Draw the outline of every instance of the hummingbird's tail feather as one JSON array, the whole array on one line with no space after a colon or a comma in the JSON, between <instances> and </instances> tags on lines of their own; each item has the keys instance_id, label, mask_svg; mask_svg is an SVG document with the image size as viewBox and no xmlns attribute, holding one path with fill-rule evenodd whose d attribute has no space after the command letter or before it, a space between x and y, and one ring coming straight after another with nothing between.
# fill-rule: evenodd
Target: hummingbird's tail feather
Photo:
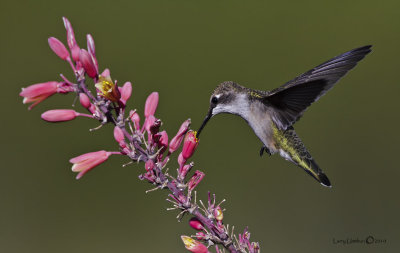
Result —
<instances>
[{"instance_id":1,"label":"hummingbird's tail feather","mask_svg":"<svg viewBox=\"0 0 400 253\"><path fill-rule=\"evenodd\" d=\"M274 132L275 144L279 150L280 155L284 158L294 163L306 171L310 175L314 178L321 184L327 187L331 187L331 184L328 178L316 163L304 145L301 140L297 135L292 127L284 131L280 130L276 127L273 127Z\"/></svg>"},{"instance_id":2,"label":"hummingbird's tail feather","mask_svg":"<svg viewBox=\"0 0 400 253\"><path fill-rule=\"evenodd\" d=\"M329 179L328 178L315 162L312 158L308 161L309 163L309 167L302 167L302 166L298 164L301 167L309 174L313 177L320 183L324 186L329 187L331 187L331 184Z\"/></svg>"}]
</instances>

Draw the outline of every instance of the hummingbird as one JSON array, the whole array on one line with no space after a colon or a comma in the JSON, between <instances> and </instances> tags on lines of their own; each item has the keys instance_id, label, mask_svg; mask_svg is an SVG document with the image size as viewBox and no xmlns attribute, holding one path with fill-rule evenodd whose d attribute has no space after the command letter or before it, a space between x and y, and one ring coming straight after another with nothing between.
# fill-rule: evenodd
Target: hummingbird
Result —
<instances>
[{"instance_id":1,"label":"hummingbird","mask_svg":"<svg viewBox=\"0 0 400 253\"><path fill-rule=\"evenodd\" d=\"M300 167L315 179L322 185L327 187L331 187L330 181L314 160L297 134L294 129L293 124L298 121L309 106L316 101L335 85L340 79L371 51L371 46L369 45L351 50L323 63L299 76L279 87L270 91L257 90L244 87L232 81L227 81L218 85L212 94L210 100L210 106L207 114L202 124L197 132L197 138L209 120L214 116L221 113L227 113L239 116L244 119L253 130L262 143L260 154L261 157L265 152L270 155L278 153L285 159L295 164Z\"/></svg>"}]
</instances>

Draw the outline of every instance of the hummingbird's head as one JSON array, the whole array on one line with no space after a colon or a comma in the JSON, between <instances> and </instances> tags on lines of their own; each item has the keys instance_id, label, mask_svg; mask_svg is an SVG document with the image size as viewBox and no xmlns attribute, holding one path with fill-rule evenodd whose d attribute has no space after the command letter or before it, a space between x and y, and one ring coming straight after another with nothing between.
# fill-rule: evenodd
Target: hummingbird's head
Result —
<instances>
[{"instance_id":1,"label":"hummingbird's head","mask_svg":"<svg viewBox=\"0 0 400 253\"><path fill-rule=\"evenodd\" d=\"M213 116L218 114L223 113L239 114L239 110L240 104L238 100L241 96L243 89L245 88L231 81L226 81L217 86L210 98L210 105L209 110L202 124L197 132L197 138L200 134L200 133L207 123Z\"/></svg>"}]
</instances>

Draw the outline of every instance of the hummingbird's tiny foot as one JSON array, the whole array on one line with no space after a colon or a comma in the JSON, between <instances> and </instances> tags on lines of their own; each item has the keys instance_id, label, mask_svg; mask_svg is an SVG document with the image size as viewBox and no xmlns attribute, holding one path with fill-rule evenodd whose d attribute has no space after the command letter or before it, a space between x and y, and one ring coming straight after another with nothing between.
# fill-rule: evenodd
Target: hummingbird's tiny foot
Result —
<instances>
[{"instance_id":1,"label":"hummingbird's tiny foot","mask_svg":"<svg viewBox=\"0 0 400 253\"><path fill-rule=\"evenodd\" d=\"M260 150L260 157L263 155L264 151L270 156L271 156L271 151L264 145L263 145Z\"/></svg>"},{"instance_id":2,"label":"hummingbird's tiny foot","mask_svg":"<svg viewBox=\"0 0 400 253\"><path fill-rule=\"evenodd\" d=\"M262 157L264 152L265 146L262 146L260 150L260 154L259 152L260 156L261 157Z\"/></svg>"}]
</instances>

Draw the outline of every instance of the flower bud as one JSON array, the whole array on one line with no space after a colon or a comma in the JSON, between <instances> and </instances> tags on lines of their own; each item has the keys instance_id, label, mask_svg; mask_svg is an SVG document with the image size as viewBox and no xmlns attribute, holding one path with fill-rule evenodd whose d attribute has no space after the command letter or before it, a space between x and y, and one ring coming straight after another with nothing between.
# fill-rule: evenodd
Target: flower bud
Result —
<instances>
[{"instance_id":1,"label":"flower bud","mask_svg":"<svg viewBox=\"0 0 400 253\"><path fill-rule=\"evenodd\" d=\"M144 114L146 118L150 116L150 115L154 115L157 108L158 103L159 99L159 95L158 92L152 92L148 97L145 104L145 109Z\"/></svg>"},{"instance_id":2,"label":"flower bud","mask_svg":"<svg viewBox=\"0 0 400 253\"><path fill-rule=\"evenodd\" d=\"M79 61L79 53L80 49L76 42L74 32L71 24L67 18L63 17L63 20L64 24L67 34L67 44L71 51L72 58L75 62Z\"/></svg>"},{"instance_id":3,"label":"flower bud","mask_svg":"<svg viewBox=\"0 0 400 253\"><path fill-rule=\"evenodd\" d=\"M189 119L184 122L183 123L178 131L178 132L173 138L170 143L169 148L169 152L172 153L176 151L179 147L181 144L185 134L187 131L189 127L191 122L190 119Z\"/></svg>"},{"instance_id":4,"label":"flower bud","mask_svg":"<svg viewBox=\"0 0 400 253\"><path fill-rule=\"evenodd\" d=\"M144 127L147 132L150 133L150 131L151 127L155 124L156 120L156 118L152 115L148 116L150 117L146 117L144 124Z\"/></svg>"},{"instance_id":5,"label":"flower bud","mask_svg":"<svg viewBox=\"0 0 400 253\"><path fill-rule=\"evenodd\" d=\"M42 119L49 122L60 122L72 120L76 118L77 115L78 117L78 113L73 110L67 109L58 109L54 110L51 110L44 112L41 116Z\"/></svg>"},{"instance_id":6,"label":"flower bud","mask_svg":"<svg viewBox=\"0 0 400 253\"><path fill-rule=\"evenodd\" d=\"M76 62L79 62L80 60L80 49L76 44L71 50L72 59ZM79 65L78 63L76 69L79 69L80 66Z\"/></svg>"},{"instance_id":7,"label":"flower bud","mask_svg":"<svg viewBox=\"0 0 400 253\"><path fill-rule=\"evenodd\" d=\"M97 59L94 55L90 54L92 61L93 61L96 72L96 74L97 76L99 72L98 67L98 63Z\"/></svg>"},{"instance_id":8,"label":"flower bud","mask_svg":"<svg viewBox=\"0 0 400 253\"><path fill-rule=\"evenodd\" d=\"M179 179L183 180L186 176L189 171L190 171L193 166L193 163L192 163L182 166L179 167L178 172Z\"/></svg>"},{"instance_id":9,"label":"flower bud","mask_svg":"<svg viewBox=\"0 0 400 253\"><path fill-rule=\"evenodd\" d=\"M93 104L92 103L88 109L93 115L96 111L96 106Z\"/></svg>"},{"instance_id":10,"label":"flower bud","mask_svg":"<svg viewBox=\"0 0 400 253\"><path fill-rule=\"evenodd\" d=\"M96 70L97 75L99 73L98 66L98 62L95 53L95 46L93 37L89 34L87 34L87 44L88 52L91 57L93 62L96 69Z\"/></svg>"},{"instance_id":11,"label":"flower bud","mask_svg":"<svg viewBox=\"0 0 400 253\"><path fill-rule=\"evenodd\" d=\"M180 167L183 167L186 162L186 159L183 158L182 152L181 152L178 157L178 163Z\"/></svg>"},{"instance_id":12,"label":"flower bud","mask_svg":"<svg viewBox=\"0 0 400 253\"><path fill-rule=\"evenodd\" d=\"M121 89L121 98L120 100L125 106L127 101L130 97L132 92L132 84L130 82L126 82Z\"/></svg>"},{"instance_id":13,"label":"flower bud","mask_svg":"<svg viewBox=\"0 0 400 253\"><path fill-rule=\"evenodd\" d=\"M63 43L56 38L52 37L51 36L48 40L49 45L53 52L59 57L64 60L67 60L70 56L70 55Z\"/></svg>"},{"instance_id":14,"label":"flower bud","mask_svg":"<svg viewBox=\"0 0 400 253\"><path fill-rule=\"evenodd\" d=\"M169 147L169 152L172 153L176 151L178 149L182 142L184 136L182 135L180 136L175 136L171 141Z\"/></svg>"},{"instance_id":15,"label":"flower bud","mask_svg":"<svg viewBox=\"0 0 400 253\"><path fill-rule=\"evenodd\" d=\"M88 51L90 55L95 56L95 45L93 37L92 38L91 34L87 34L86 36L87 40L87 45Z\"/></svg>"},{"instance_id":16,"label":"flower bud","mask_svg":"<svg viewBox=\"0 0 400 253\"><path fill-rule=\"evenodd\" d=\"M81 49L79 53L79 60L81 63L85 71L89 77L94 78L98 75L96 67L91 56L85 49Z\"/></svg>"},{"instance_id":17,"label":"flower bud","mask_svg":"<svg viewBox=\"0 0 400 253\"><path fill-rule=\"evenodd\" d=\"M190 158L192 156L198 145L199 141L196 136L196 131L194 131L190 130L186 135L185 137L183 146L182 151L183 158L186 160Z\"/></svg>"},{"instance_id":18,"label":"flower bud","mask_svg":"<svg viewBox=\"0 0 400 253\"><path fill-rule=\"evenodd\" d=\"M181 236L181 238L186 248L187 249L192 252L195 253L207 253L209 252L207 247L198 241L190 237L186 236Z\"/></svg>"},{"instance_id":19,"label":"flower bud","mask_svg":"<svg viewBox=\"0 0 400 253\"><path fill-rule=\"evenodd\" d=\"M67 34L67 40L69 48L71 49L75 46L77 45L75 38L74 32L72 26L70 22L67 18L63 17L63 20L64 24Z\"/></svg>"},{"instance_id":20,"label":"flower bud","mask_svg":"<svg viewBox=\"0 0 400 253\"><path fill-rule=\"evenodd\" d=\"M191 123L191 121L192 120L188 119L182 123L178 131L177 135L185 135L188 130Z\"/></svg>"},{"instance_id":21,"label":"flower bud","mask_svg":"<svg viewBox=\"0 0 400 253\"><path fill-rule=\"evenodd\" d=\"M189 224L191 227L197 230L202 230L204 228L203 225L197 218L194 217L190 219Z\"/></svg>"},{"instance_id":22,"label":"flower bud","mask_svg":"<svg viewBox=\"0 0 400 253\"><path fill-rule=\"evenodd\" d=\"M197 170L189 181L188 184L188 190L191 191L199 184L204 177L205 175L204 173L198 170Z\"/></svg>"},{"instance_id":23,"label":"flower bud","mask_svg":"<svg viewBox=\"0 0 400 253\"><path fill-rule=\"evenodd\" d=\"M140 117L136 111L132 110L130 112L130 116L129 116L131 120L134 124L135 131L136 130L140 130Z\"/></svg>"},{"instance_id":24,"label":"flower bud","mask_svg":"<svg viewBox=\"0 0 400 253\"><path fill-rule=\"evenodd\" d=\"M84 93L79 93L79 97L81 105L85 108L89 108L91 105L91 103L89 97Z\"/></svg>"},{"instance_id":25,"label":"flower bud","mask_svg":"<svg viewBox=\"0 0 400 253\"><path fill-rule=\"evenodd\" d=\"M114 136L115 140L119 143L124 142L125 137L123 132L120 127L116 126L114 128Z\"/></svg>"}]
</instances>

